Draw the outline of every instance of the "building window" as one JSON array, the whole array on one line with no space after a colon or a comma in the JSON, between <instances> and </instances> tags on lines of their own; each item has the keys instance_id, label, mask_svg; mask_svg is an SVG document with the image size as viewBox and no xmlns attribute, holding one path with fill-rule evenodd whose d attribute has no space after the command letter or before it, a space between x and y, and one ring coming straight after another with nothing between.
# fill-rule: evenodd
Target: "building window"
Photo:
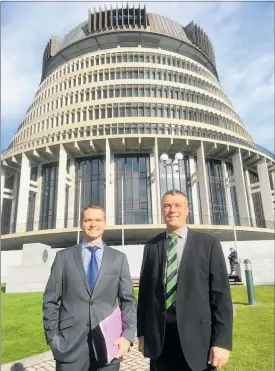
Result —
<instances>
[{"instance_id":1,"label":"building window","mask_svg":"<svg viewBox=\"0 0 275 371\"><path fill-rule=\"evenodd\" d=\"M255 192L251 194L254 209L255 219L257 227L265 228L266 226L265 221L263 208L261 194L260 192ZM258 174L251 171L249 171L250 184L254 184L259 183L259 179Z\"/></svg>"},{"instance_id":2,"label":"building window","mask_svg":"<svg viewBox=\"0 0 275 371\"><path fill-rule=\"evenodd\" d=\"M261 194L260 192L254 192L256 193L252 193L253 206L254 206L255 219L257 227L264 228L266 228L266 224L265 221L263 208Z\"/></svg>"},{"instance_id":3,"label":"building window","mask_svg":"<svg viewBox=\"0 0 275 371\"><path fill-rule=\"evenodd\" d=\"M223 181L221 161L217 160L210 159L206 159L206 164L208 176L209 192L210 207L211 219L211 223L215 225L228 225L228 218L226 205L225 190Z\"/></svg>"},{"instance_id":4,"label":"building window","mask_svg":"<svg viewBox=\"0 0 275 371\"><path fill-rule=\"evenodd\" d=\"M18 203L19 187L17 186L16 188L16 183L20 181L19 180L16 175L11 175L13 176L7 177L5 178L5 182L2 186L7 189L12 190L14 191L13 195L8 198L3 198L2 204L1 219L1 234L4 234L15 233L16 229L16 225L17 211ZM14 204L14 209L13 207Z\"/></svg>"},{"instance_id":5,"label":"building window","mask_svg":"<svg viewBox=\"0 0 275 371\"><path fill-rule=\"evenodd\" d=\"M37 166L33 166L32 168L31 166L30 179L30 180L35 181L37 181L37 168L38 170Z\"/></svg>"},{"instance_id":6,"label":"building window","mask_svg":"<svg viewBox=\"0 0 275 371\"><path fill-rule=\"evenodd\" d=\"M76 158L75 171L75 195L74 218L74 226L78 226L80 221L79 220L79 210L81 210L89 204L105 206L105 200L104 196L105 190L105 171L104 156L99 156L97 157L90 157ZM81 202L78 201L81 199Z\"/></svg>"},{"instance_id":7,"label":"building window","mask_svg":"<svg viewBox=\"0 0 275 371\"><path fill-rule=\"evenodd\" d=\"M164 165L161 161L159 161L160 179L160 193L162 198L164 194L168 191L173 189L178 190L186 194L188 201L189 211L189 215L186 223L193 224L194 222L194 217L192 197L192 192L191 179L190 172L189 159L188 155L184 155L183 160L178 163ZM174 154L168 156L171 158L174 158Z\"/></svg>"},{"instance_id":8,"label":"building window","mask_svg":"<svg viewBox=\"0 0 275 371\"><path fill-rule=\"evenodd\" d=\"M3 235L8 234L10 233L11 221L12 202L13 200L9 198L3 198L2 204L1 229L1 234Z\"/></svg>"},{"instance_id":9,"label":"building window","mask_svg":"<svg viewBox=\"0 0 275 371\"><path fill-rule=\"evenodd\" d=\"M122 224L122 205L124 210L124 224L152 224L151 194L150 171L149 155L134 156L126 155L124 156L115 156L116 186L116 224ZM122 181L124 191L122 196Z\"/></svg>"},{"instance_id":10,"label":"building window","mask_svg":"<svg viewBox=\"0 0 275 371\"><path fill-rule=\"evenodd\" d=\"M272 173L269 173L269 177L270 185L271 190L274 190L273 175Z\"/></svg>"},{"instance_id":11,"label":"building window","mask_svg":"<svg viewBox=\"0 0 275 371\"><path fill-rule=\"evenodd\" d=\"M58 175L58 162L51 163L42 165L42 180L41 203L41 208L39 225L39 229L51 229L56 227L56 217L57 197Z\"/></svg>"}]
</instances>

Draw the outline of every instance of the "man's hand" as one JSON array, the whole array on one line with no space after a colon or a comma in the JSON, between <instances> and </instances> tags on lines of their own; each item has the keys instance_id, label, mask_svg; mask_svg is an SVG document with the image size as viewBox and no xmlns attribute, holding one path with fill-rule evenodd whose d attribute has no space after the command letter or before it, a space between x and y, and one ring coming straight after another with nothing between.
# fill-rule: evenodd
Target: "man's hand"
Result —
<instances>
[{"instance_id":1,"label":"man's hand","mask_svg":"<svg viewBox=\"0 0 275 371\"><path fill-rule=\"evenodd\" d=\"M130 341L123 337L118 338L113 344L119 346L119 350L115 358L119 359L119 358L124 356L129 352L130 348Z\"/></svg>"},{"instance_id":2,"label":"man's hand","mask_svg":"<svg viewBox=\"0 0 275 371\"><path fill-rule=\"evenodd\" d=\"M215 367L221 367L227 363L229 359L230 354L229 350L217 347L213 346L215 347L211 347L210 352L209 359L208 363Z\"/></svg>"},{"instance_id":3,"label":"man's hand","mask_svg":"<svg viewBox=\"0 0 275 371\"><path fill-rule=\"evenodd\" d=\"M144 357L144 337L140 337L139 340L139 353L140 351L143 355Z\"/></svg>"}]
</instances>

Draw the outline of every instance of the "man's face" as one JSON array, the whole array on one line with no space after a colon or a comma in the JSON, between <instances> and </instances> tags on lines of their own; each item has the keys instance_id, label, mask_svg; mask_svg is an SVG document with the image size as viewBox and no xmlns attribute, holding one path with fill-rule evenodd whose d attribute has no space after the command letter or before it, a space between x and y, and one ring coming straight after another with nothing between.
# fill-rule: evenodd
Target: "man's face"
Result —
<instances>
[{"instance_id":1,"label":"man's face","mask_svg":"<svg viewBox=\"0 0 275 371\"><path fill-rule=\"evenodd\" d=\"M95 240L101 238L103 234L105 227L106 223L105 219L105 215L103 211L99 209L93 209L89 208L84 212L83 219L81 226L82 231L84 232L85 238L87 240Z\"/></svg>"},{"instance_id":2,"label":"man's face","mask_svg":"<svg viewBox=\"0 0 275 371\"><path fill-rule=\"evenodd\" d=\"M170 231L174 231L182 227L186 224L186 219L189 213L189 207L188 209L187 199L183 195L179 194L173 195L167 195L163 198L162 205L162 210L165 222L168 230Z\"/></svg>"}]
</instances>

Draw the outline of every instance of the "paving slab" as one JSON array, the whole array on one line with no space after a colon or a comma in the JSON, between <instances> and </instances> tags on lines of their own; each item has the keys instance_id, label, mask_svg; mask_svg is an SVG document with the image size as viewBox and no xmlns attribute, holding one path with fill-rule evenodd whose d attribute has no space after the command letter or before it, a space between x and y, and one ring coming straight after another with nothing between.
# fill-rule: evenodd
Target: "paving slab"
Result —
<instances>
[{"instance_id":1,"label":"paving slab","mask_svg":"<svg viewBox=\"0 0 275 371\"><path fill-rule=\"evenodd\" d=\"M55 371L55 362L52 355L51 351L48 352L42 353L37 355L20 360L11 363L5 364L1 366L1 371ZM138 340L136 339L132 348L128 356L124 360L121 364L120 369L122 371L149 371L149 359L144 358L138 350Z\"/></svg>"}]
</instances>

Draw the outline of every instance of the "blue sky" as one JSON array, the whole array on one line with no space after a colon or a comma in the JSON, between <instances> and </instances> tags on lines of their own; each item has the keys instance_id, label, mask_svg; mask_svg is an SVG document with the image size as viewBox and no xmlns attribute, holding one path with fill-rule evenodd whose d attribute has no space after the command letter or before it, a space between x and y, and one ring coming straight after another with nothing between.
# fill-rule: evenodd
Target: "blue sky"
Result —
<instances>
[{"instance_id":1,"label":"blue sky","mask_svg":"<svg viewBox=\"0 0 275 371\"><path fill-rule=\"evenodd\" d=\"M217 67L220 80L226 93L229 97L247 129L256 143L274 152L274 2L169 2L155 3L147 3L147 11L164 15L179 22L184 26L193 20L201 26L210 38L215 48ZM75 26L87 19L88 10L110 2L6 2L1 4L1 119L2 128L1 143L2 151L7 147L21 122L29 106L32 102L39 85L41 74L41 64L43 52L47 41L53 35L62 37Z\"/></svg>"}]
</instances>

